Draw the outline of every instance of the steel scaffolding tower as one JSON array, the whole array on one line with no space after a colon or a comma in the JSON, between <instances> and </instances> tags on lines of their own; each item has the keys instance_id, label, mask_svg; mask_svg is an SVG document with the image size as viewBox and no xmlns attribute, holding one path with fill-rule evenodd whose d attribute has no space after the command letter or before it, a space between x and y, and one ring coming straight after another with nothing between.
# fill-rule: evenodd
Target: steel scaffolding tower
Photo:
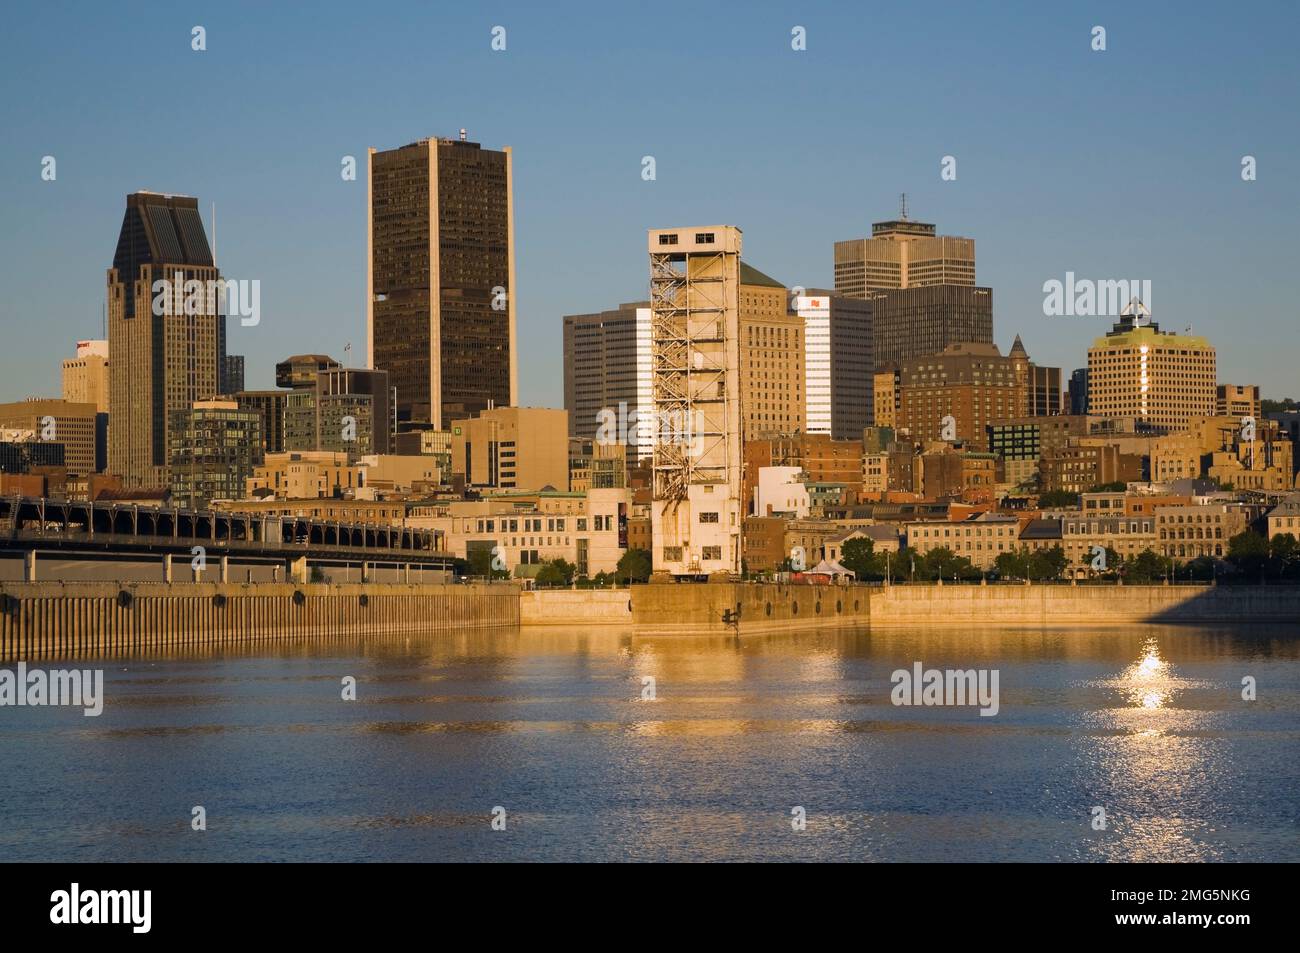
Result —
<instances>
[{"instance_id":1,"label":"steel scaffolding tower","mask_svg":"<svg viewBox=\"0 0 1300 953\"><path fill-rule=\"evenodd\" d=\"M652 334L652 375L655 422L652 523L655 570L678 576L697 576L740 572L740 500L741 458L739 362L739 294L740 230L730 226L651 230L650 249Z\"/></svg>"}]
</instances>

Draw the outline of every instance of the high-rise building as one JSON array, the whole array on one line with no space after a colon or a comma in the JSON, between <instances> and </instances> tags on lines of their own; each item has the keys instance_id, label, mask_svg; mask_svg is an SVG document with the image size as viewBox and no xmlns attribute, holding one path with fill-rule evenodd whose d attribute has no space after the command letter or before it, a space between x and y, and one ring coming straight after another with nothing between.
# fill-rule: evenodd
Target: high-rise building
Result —
<instances>
[{"instance_id":1,"label":"high-rise building","mask_svg":"<svg viewBox=\"0 0 1300 953\"><path fill-rule=\"evenodd\" d=\"M232 395L244 390L245 374L245 359L243 355L234 355L226 354L222 363L222 372L220 384L220 394L225 395Z\"/></svg>"},{"instance_id":2,"label":"high-rise building","mask_svg":"<svg viewBox=\"0 0 1300 953\"><path fill-rule=\"evenodd\" d=\"M599 433L606 442L611 436L638 460L651 457L654 434L653 407L651 392L651 314L648 302L637 302L598 313L567 315L563 320L564 374L564 403L569 415L570 436L594 439Z\"/></svg>"},{"instance_id":3,"label":"high-rise building","mask_svg":"<svg viewBox=\"0 0 1300 953\"><path fill-rule=\"evenodd\" d=\"M898 220L872 223L872 237L835 242L834 251L835 291L848 296L864 298L872 291L914 288L937 285L975 286L975 243L973 239L950 236L937 236L936 225L908 220L905 216Z\"/></svg>"},{"instance_id":4,"label":"high-rise building","mask_svg":"<svg viewBox=\"0 0 1300 953\"><path fill-rule=\"evenodd\" d=\"M0 429L29 432L32 440L64 445L63 463L69 474L84 475L100 472L105 464L105 442L108 416L100 413L95 404L70 402L65 400L32 398L27 400L0 404Z\"/></svg>"},{"instance_id":5,"label":"high-rise building","mask_svg":"<svg viewBox=\"0 0 1300 953\"><path fill-rule=\"evenodd\" d=\"M1109 333L1095 340L1089 350L1088 371L1089 414L1104 417L1131 417L1155 430L1168 432L1184 429L1192 418L1213 415L1216 407L1216 349L1203 337L1160 331L1141 302L1133 300Z\"/></svg>"},{"instance_id":6,"label":"high-rise building","mask_svg":"<svg viewBox=\"0 0 1300 953\"><path fill-rule=\"evenodd\" d=\"M195 198L140 192L129 195L112 266L106 273L110 361L108 470L122 479L125 488L169 486L169 418L174 411L188 411L195 401L212 398L218 393L219 277Z\"/></svg>"},{"instance_id":7,"label":"high-rise building","mask_svg":"<svg viewBox=\"0 0 1300 953\"><path fill-rule=\"evenodd\" d=\"M305 354L292 356L276 364L276 386L281 388L298 389L311 389L315 387L320 373L342 367L339 363L329 356L320 354Z\"/></svg>"},{"instance_id":8,"label":"high-rise building","mask_svg":"<svg viewBox=\"0 0 1300 953\"><path fill-rule=\"evenodd\" d=\"M805 321L805 432L828 434L835 439L854 439L873 419L873 354L871 305L864 300L813 289L793 300L795 311Z\"/></svg>"},{"instance_id":9,"label":"high-rise building","mask_svg":"<svg viewBox=\"0 0 1300 953\"><path fill-rule=\"evenodd\" d=\"M316 373L313 386L306 386L301 376L293 377L300 383L285 396L283 441L285 451L318 451L345 452L355 456L390 453L392 444L391 405L387 372L369 369L342 368L336 365Z\"/></svg>"},{"instance_id":10,"label":"high-rise building","mask_svg":"<svg viewBox=\"0 0 1300 953\"><path fill-rule=\"evenodd\" d=\"M504 490L539 491L544 490L567 491L569 485L568 412L562 409L501 407L484 410L478 417L457 421L451 425L451 467L453 475L463 475L466 486Z\"/></svg>"},{"instance_id":11,"label":"high-rise building","mask_svg":"<svg viewBox=\"0 0 1300 953\"><path fill-rule=\"evenodd\" d=\"M368 150L367 308L368 366L389 372L400 423L423 422L441 430L447 421L470 417L491 406L517 405L516 302L511 150L493 151L462 139L429 138L389 151Z\"/></svg>"},{"instance_id":12,"label":"high-rise building","mask_svg":"<svg viewBox=\"0 0 1300 953\"><path fill-rule=\"evenodd\" d=\"M877 370L873 375L873 425L879 427L896 428L901 409L901 381L897 364L889 364Z\"/></svg>"},{"instance_id":13,"label":"high-rise building","mask_svg":"<svg viewBox=\"0 0 1300 953\"><path fill-rule=\"evenodd\" d=\"M1261 416L1261 394L1259 385L1242 385L1219 384L1216 388L1216 416L1229 416L1237 418L1252 417L1258 420Z\"/></svg>"},{"instance_id":14,"label":"high-rise building","mask_svg":"<svg viewBox=\"0 0 1300 953\"><path fill-rule=\"evenodd\" d=\"M287 392L282 390L261 390L257 391L241 391L232 395L241 409L258 411L260 418L260 429L263 455L269 453L280 453L284 451L284 421Z\"/></svg>"},{"instance_id":15,"label":"high-rise building","mask_svg":"<svg viewBox=\"0 0 1300 953\"><path fill-rule=\"evenodd\" d=\"M648 240L652 312L653 394L658 432L654 446L651 515L654 571L668 575L697 577L714 573L739 574L741 566L742 452L740 347L740 283L742 231L732 225L649 230Z\"/></svg>"},{"instance_id":16,"label":"high-rise building","mask_svg":"<svg viewBox=\"0 0 1300 953\"><path fill-rule=\"evenodd\" d=\"M1088 370L1084 368L1078 368L1071 373L1068 386L1068 414L1075 416L1088 414Z\"/></svg>"},{"instance_id":17,"label":"high-rise building","mask_svg":"<svg viewBox=\"0 0 1300 953\"><path fill-rule=\"evenodd\" d=\"M867 297L873 308L873 359L877 368L920 356L937 353L952 344L967 343L991 344L993 340L992 289L959 285L928 285L898 290L868 292Z\"/></svg>"},{"instance_id":18,"label":"high-rise building","mask_svg":"<svg viewBox=\"0 0 1300 953\"><path fill-rule=\"evenodd\" d=\"M900 365L900 408L897 426L919 440L953 440L984 446L986 441L986 426L994 419L1027 416L1027 354L1003 356L994 344L953 344L938 353L905 360Z\"/></svg>"},{"instance_id":19,"label":"high-rise building","mask_svg":"<svg viewBox=\"0 0 1300 953\"><path fill-rule=\"evenodd\" d=\"M789 434L805 430L805 369L804 320L788 308L789 296L784 284L741 261L740 267L739 305L740 401L743 433L746 439L775 434Z\"/></svg>"},{"instance_id":20,"label":"high-rise building","mask_svg":"<svg viewBox=\"0 0 1300 953\"><path fill-rule=\"evenodd\" d=\"M260 414L254 410L241 410L234 400L212 399L194 402L190 408L174 410L169 419L171 457L169 469L172 498L176 505L192 509L206 508L213 499L240 499L244 494L247 480L252 477L261 445L260 430Z\"/></svg>"},{"instance_id":21,"label":"high-rise building","mask_svg":"<svg viewBox=\"0 0 1300 953\"><path fill-rule=\"evenodd\" d=\"M84 340L77 342L75 357L66 359L62 363L62 399L69 402L94 404L99 412L108 414L109 390L108 365L109 357L108 340Z\"/></svg>"}]
</instances>

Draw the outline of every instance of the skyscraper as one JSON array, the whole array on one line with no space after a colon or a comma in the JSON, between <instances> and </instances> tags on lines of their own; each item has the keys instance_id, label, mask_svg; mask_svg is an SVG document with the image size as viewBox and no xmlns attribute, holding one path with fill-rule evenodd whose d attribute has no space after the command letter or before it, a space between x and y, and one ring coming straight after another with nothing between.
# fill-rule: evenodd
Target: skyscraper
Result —
<instances>
[{"instance_id":1,"label":"skyscraper","mask_svg":"<svg viewBox=\"0 0 1300 953\"><path fill-rule=\"evenodd\" d=\"M859 298L867 297L869 292L943 285L975 286L975 244L973 239L951 236L936 236L936 225L908 220L905 216L897 220L872 223L872 237L835 242L834 251L835 290L842 294Z\"/></svg>"},{"instance_id":2,"label":"skyscraper","mask_svg":"<svg viewBox=\"0 0 1300 953\"><path fill-rule=\"evenodd\" d=\"M814 289L793 300L795 311L804 320L806 432L828 434L836 440L858 439L872 420L874 366L871 304L863 300Z\"/></svg>"},{"instance_id":3,"label":"skyscraper","mask_svg":"<svg viewBox=\"0 0 1300 953\"><path fill-rule=\"evenodd\" d=\"M367 305L368 367L387 371L397 394L397 419L403 423L426 423L439 430L450 420L470 417L489 406L517 404L515 269L511 150L492 151L464 139L427 138L391 151L368 150Z\"/></svg>"},{"instance_id":4,"label":"skyscraper","mask_svg":"<svg viewBox=\"0 0 1300 953\"><path fill-rule=\"evenodd\" d=\"M975 241L970 238L936 235L936 225L907 219L905 209L899 219L872 224L872 237L834 243L835 291L840 294L872 301L873 351L874 370L915 357L937 353L954 343L992 343L992 289L975 286Z\"/></svg>"},{"instance_id":5,"label":"skyscraper","mask_svg":"<svg viewBox=\"0 0 1300 953\"><path fill-rule=\"evenodd\" d=\"M70 402L95 404L99 412L108 413L109 383L108 372L109 356L107 340L85 340L77 342L75 357L66 359L62 363L62 398Z\"/></svg>"},{"instance_id":6,"label":"skyscraper","mask_svg":"<svg viewBox=\"0 0 1300 953\"><path fill-rule=\"evenodd\" d=\"M219 277L195 198L138 191L128 197L112 267L106 272L110 361L109 368L109 472L120 476L126 487L169 486L169 418L174 411L188 411L195 401L209 399L218 394L219 295L212 292ZM154 283L165 280L170 284L155 291Z\"/></svg>"},{"instance_id":7,"label":"skyscraper","mask_svg":"<svg viewBox=\"0 0 1300 953\"><path fill-rule=\"evenodd\" d=\"M740 407L743 439L802 432L806 426L804 320L789 309L790 294L782 283L741 260L739 270L739 301Z\"/></svg>"},{"instance_id":8,"label":"skyscraper","mask_svg":"<svg viewBox=\"0 0 1300 953\"><path fill-rule=\"evenodd\" d=\"M563 319L564 379L564 405L569 415L569 435L575 437L594 439L601 428L603 414L611 415L620 440L637 459L651 456L654 433L651 387L651 312L648 302L620 304L618 308L596 313L567 315Z\"/></svg>"},{"instance_id":9,"label":"skyscraper","mask_svg":"<svg viewBox=\"0 0 1300 953\"><path fill-rule=\"evenodd\" d=\"M867 299L873 307L873 358L877 369L918 357L939 352L953 344L968 343L993 344L992 289L959 285L929 285L921 287L888 291L868 292Z\"/></svg>"},{"instance_id":10,"label":"skyscraper","mask_svg":"<svg viewBox=\"0 0 1300 953\"><path fill-rule=\"evenodd\" d=\"M1088 413L1099 417L1134 417L1140 425L1167 432L1184 429L1193 418L1214 415L1216 408L1216 350L1205 338L1159 331L1142 302L1133 300L1109 333L1095 340L1088 352Z\"/></svg>"}]
</instances>

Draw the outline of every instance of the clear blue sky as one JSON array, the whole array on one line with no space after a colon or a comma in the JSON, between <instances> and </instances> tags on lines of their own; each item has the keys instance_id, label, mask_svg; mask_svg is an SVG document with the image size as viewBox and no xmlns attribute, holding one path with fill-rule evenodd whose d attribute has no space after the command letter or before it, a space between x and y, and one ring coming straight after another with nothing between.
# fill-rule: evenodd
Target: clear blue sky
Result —
<instances>
[{"instance_id":1,"label":"clear blue sky","mask_svg":"<svg viewBox=\"0 0 1300 953\"><path fill-rule=\"evenodd\" d=\"M1086 364L1085 348L1109 320L1042 315L1042 282L1073 270L1079 277L1151 279L1154 316L1168 330L1191 326L1219 346L1220 381L1263 384L1266 397L1299 396L1296 289L1300 182L1295 3L803 3L355 4L7 3L0 45L0 323L5 333L0 400L58 393L58 364L78 338L99 336L104 287L127 192L142 189L198 195L204 212L216 201L220 265L227 277L261 279L262 325L231 330L230 351L248 355L248 387L271 387L274 361L300 351L364 358L364 181L342 182L339 160L433 135L454 136L461 126L486 147L515 147L521 398L530 405L561 405L561 317L647 296L646 228L732 223L744 229L746 260L789 285L830 286L833 241L868 234L871 221L893 216L905 190L912 216L977 241L978 283L994 287L996 340L1005 351L1018 331L1035 361L1069 369ZM957 157L957 181L940 181L941 156ZM1258 158L1258 181L1240 180L1244 154ZM790 50L792 26L807 27L808 51ZM1107 27L1107 52L1090 50L1090 29ZM57 158L57 181L40 180L41 156ZM657 181L641 180L641 156L657 157ZM207 52L190 50L193 25L207 28ZM507 27L507 51L492 52L490 29Z\"/></svg>"}]
</instances>

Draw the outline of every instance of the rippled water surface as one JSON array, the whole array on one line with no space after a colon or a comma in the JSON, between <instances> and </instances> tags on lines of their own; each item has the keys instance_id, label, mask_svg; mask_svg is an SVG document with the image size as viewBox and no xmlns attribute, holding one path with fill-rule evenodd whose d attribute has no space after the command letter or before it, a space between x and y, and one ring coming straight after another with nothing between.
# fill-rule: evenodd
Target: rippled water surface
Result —
<instances>
[{"instance_id":1,"label":"rippled water surface","mask_svg":"<svg viewBox=\"0 0 1300 953\"><path fill-rule=\"evenodd\" d=\"M1138 626L1126 629L1027 631L829 631L762 636L633 638L609 632L526 630L324 647L294 645L201 656L161 656L66 664L105 668L105 713L89 719L78 709L0 708L0 854L11 860L1074 860L1300 860L1300 630ZM1001 711L985 718L973 707L897 707L890 703L891 673L920 661L926 668L997 669ZM343 676L357 678L357 701L340 699ZM207 831L190 830L193 806L206 808ZM1240 697L1246 675L1258 682L1257 701ZM1106 810L1107 830L1092 830L1093 807ZM795 807L806 810L806 830L792 829ZM505 808L505 831L491 828L496 807ZM655 699L641 698L652 676Z\"/></svg>"}]
</instances>

